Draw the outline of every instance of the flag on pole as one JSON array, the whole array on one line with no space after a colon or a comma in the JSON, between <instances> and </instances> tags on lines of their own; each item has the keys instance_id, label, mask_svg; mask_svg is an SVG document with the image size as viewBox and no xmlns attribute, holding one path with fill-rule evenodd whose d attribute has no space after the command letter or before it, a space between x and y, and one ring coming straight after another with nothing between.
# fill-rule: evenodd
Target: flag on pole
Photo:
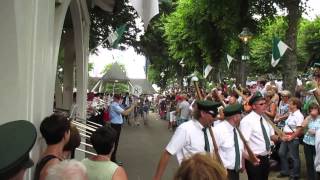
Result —
<instances>
[{"instance_id":1,"label":"flag on pole","mask_svg":"<svg viewBox=\"0 0 320 180\"><path fill-rule=\"evenodd\" d=\"M153 17L159 13L159 4L158 0L129 0L129 1L142 19L142 20L144 23L144 29L146 30L149 23L152 18Z\"/></svg>"},{"instance_id":2,"label":"flag on pole","mask_svg":"<svg viewBox=\"0 0 320 180\"><path fill-rule=\"evenodd\" d=\"M231 62L235 59L233 57L228 54L226 56L227 61L227 65L228 69L229 69Z\"/></svg>"},{"instance_id":3,"label":"flag on pole","mask_svg":"<svg viewBox=\"0 0 320 180\"><path fill-rule=\"evenodd\" d=\"M125 31L126 31L126 25L124 25L126 24L122 25L115 30L114 32L109 35L107 39L108 39L109 42L113 48L117 48L119 43L120 43L121 40Z\"/></svg>"},{"instance_id":4,"label":"flag on pole","mask_svg":"<svg viewBox=\"0 0 320 180\"><path fill-rule=\"evenodd\" d=\"M206 78L209 74L212 69L212 66L208 64L205 69L204 72L204 78Z\"/></svg>"},{"instance_id":5,"label":"flag on pole","mask_svg":"<svg viewBox=\"0 0 320 180\"><path fill-rule=\"evenodd\" d=\"M278 38L277 37L273 37L272 48L272 54L271 65L274 67L279 63L280 59L284 54L288 48L290 49L285 43Z\"/></svg>"}]
</instances>

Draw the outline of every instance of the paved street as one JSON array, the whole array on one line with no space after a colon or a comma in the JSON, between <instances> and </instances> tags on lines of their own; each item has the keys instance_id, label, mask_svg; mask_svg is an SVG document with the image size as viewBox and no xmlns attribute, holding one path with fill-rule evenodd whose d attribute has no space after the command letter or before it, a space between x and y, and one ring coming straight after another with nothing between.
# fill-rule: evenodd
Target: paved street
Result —
<instances>
[{"instance_id":1,"label":"paved street","mask_svg":"<svg viewBox=\"0 0 320 180\"><path fill-rule=\"evenodd\" d=\"M118 150L118 160L123 162L123 165L127 173L130 180L150 180L154 173L161 154L164 148L169 141L173 133L167 129L167 121L159 120L159 117L155 114L151 112L149 122L146 127L141 121L140 126L134 125L130 126L126 124L123 127ZM168 165L162 180L171 180L178 165L176 157L172 157ZM277 180L276 176L279 172L272 172L269 179L273 180ZM305 178L305 173L304 159L302 162L302 174ZM245 173L241 175L241 179L243 180L247 179Z\"/></svg>"}]
</instances>

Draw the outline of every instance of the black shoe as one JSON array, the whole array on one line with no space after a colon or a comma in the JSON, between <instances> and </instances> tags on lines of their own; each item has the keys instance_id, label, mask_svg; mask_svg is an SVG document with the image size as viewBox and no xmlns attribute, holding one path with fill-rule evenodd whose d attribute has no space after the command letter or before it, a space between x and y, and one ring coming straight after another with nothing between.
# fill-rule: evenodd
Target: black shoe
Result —
<instances>
[{"instance_id":1,"label":"black shoe","mask_svg":"<svg viewBox=\"0 0 320 180\"><path fill-rule=\"evenodd\" d=\"M280 173L278 176L277 174L277 178L281 178L288 177L290 176L285 174Z\"/></svg>"}]
</instances>

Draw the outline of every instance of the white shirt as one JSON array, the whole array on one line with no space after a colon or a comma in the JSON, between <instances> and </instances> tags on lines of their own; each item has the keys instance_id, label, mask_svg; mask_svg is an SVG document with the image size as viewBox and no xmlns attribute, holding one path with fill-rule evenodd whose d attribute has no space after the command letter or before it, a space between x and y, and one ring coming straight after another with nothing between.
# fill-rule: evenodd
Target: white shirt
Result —
<instances>
[{"instance_id":1,"label":"white shirt","mask_svg":"<svg viewBox=\"0 0 320 180\"><path fill-rule=\"evenodd\" d=\"M296 127L301 126L302 122L303 122L304 118L303 114L299 111L301 110L296 110L296 111L292 113L293 112L290 112L288 117L286 121L285 120L285 125L283 131L285 133L293 133L296 129Z\"/></svg>"},{"instance_id":2,"label":"white shirt","mask_svg":"<svg viewBox=\"0 0 320 180\"><path fill-rule=\"evenodd\" d=\"M190 111L190 104L185 100L181 102L178 107L180 110L180 118L183 119L189 119Z\"/></svg>"},{"instance_id":3,"label":"white shirt","mask_svg":"<svg viewBox=\"0 0 320 180\"><path fill-rule=\"evenodd\" d=\"M186 158L188 158L192 155L198 153L206 153L205 149L203 148L205 147L204 134L202 130L203 126L196 120L189 120L178 127L166 148L167 151L172 155L176 155L178 160L179 164L181 164L182 160ZM212 140L209 131L208 127L207 130L208 139L210 147L210 152L213 152L214 148L213 147Z\"/></svg>"},{"instance_id":4,"label":"white shirt","mask_svg":"<svg viewBox=\"0 0 320 180\"><path fill-rule=\"evenodd\" d=\"M315 140L315 146L316 154L314 162L314 167L315 165L316 172L320 172L320 129L316 131Z\"/></svg>"},{"instance_id":5,"label":"white shirt","mask_svg":"<svg viewBox=\"0 0 320 180\"><path fill-rule=\"evenodd\" d=\"M225 168L232 170L236 169L235 168L235 149L234 134L233 130L234 128L227 120L223 121L213 128L214 135L219 151L221 158ZM240 169L241 167L242 153L244 150L244 146L242 141L238 132L236 130L239 147L240 157Z\"/></svg>"},{"instance_id":6,"label":"white shirt","mask_svg":"<svg viewBox=\"0 0 320 180\"><path fill-rule=\"evenodd\" d=\"M257 112L251 111L248 115L243 118L240 123L240 129L243 134L243 135L248 143L249 147L250 147L254 154L264 156L269 154L269 153L266 149L266 145L263 134L261 126L260 121L261 116L256 113ZM265 128L271 144L271 136L274 135L274 130L270 124L263 118L263 124Z\"/></svg>"}]
</instances>

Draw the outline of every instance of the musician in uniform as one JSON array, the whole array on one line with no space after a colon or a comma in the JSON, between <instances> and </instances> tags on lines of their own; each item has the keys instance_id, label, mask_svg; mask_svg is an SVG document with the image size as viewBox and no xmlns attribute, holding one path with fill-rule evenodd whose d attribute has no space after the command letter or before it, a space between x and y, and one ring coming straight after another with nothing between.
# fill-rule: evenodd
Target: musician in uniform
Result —
<instances>
[{"instance_id":1,"label":"musician in uniform","mask_svg":"<svg viewBox=\"0 0 320 180\"><path fill-rule=\"evenodd\" d=\"M224 113L226 120L221 122L213 128L214 135L224 167L228 170L228 180L239 180L239 172L241 168L241 164L242 154L244 150L244 146L242 141L237 131L236 127L238 127L240 122L242 110L242 106L239 104L228 105L224 110Z\"/></svg>"},{"instance_id":2,"label":"musician in uniform","mask_svg":"<svg viewBox=\"0 0 320 180\"><path fill-rule=\"evenodd\" d=\"M249 180L257 180L255 179L267 180L269 173L269 159L271 140L276 141L278 140L278 136L275 135L274 130L270 124L264 119L263 115L266 110L266 102L261 93L260 92L256 92L249 101L249 105L251 105L253 110L246 116L241 120L240 125L240 129L242 133L250 148L256 156L260 160L259 163L251 163L247 158L245 161L245 166Z\"/></svg>"},{"instance_id":3,"label":"musician in uniform","mask_svg":"<svg viewBox=\"0 0 320 180\"><path fill-rule=\"evenodd\" d=\"M30 159L29 154L32 148L35 143L37 135L36 129L33 124L28 121L18 120L19 121L14 121L6 123L0 126L0 144L1 142L0 151L0 180L23 180L25 171L29 168L33 166L34 162ZM7 136L10 135L10 137Z\"/></svg>"},{"instance_id":4,"label":"musician in uniform","mask_svg":"<svg viewBox=\"0 0 320 180\"><path fill-rule=\"evenodd\" d=\"M189 157L194 154L199 153L208 153L213 152L213 145L211 137L209 133L209 128L213 122L218 113L218 108L221 104L216 102L205 100L195 102L197 107L193 111L193 119L186 122L180 125L175 132L169 143L165 149L162 155L160 160L155 174L154 179L157 180L161 179L166 167L169 160L172 155L176 155L179 163L180 164L182 160Z\"/></svg>"}]
</instances>

